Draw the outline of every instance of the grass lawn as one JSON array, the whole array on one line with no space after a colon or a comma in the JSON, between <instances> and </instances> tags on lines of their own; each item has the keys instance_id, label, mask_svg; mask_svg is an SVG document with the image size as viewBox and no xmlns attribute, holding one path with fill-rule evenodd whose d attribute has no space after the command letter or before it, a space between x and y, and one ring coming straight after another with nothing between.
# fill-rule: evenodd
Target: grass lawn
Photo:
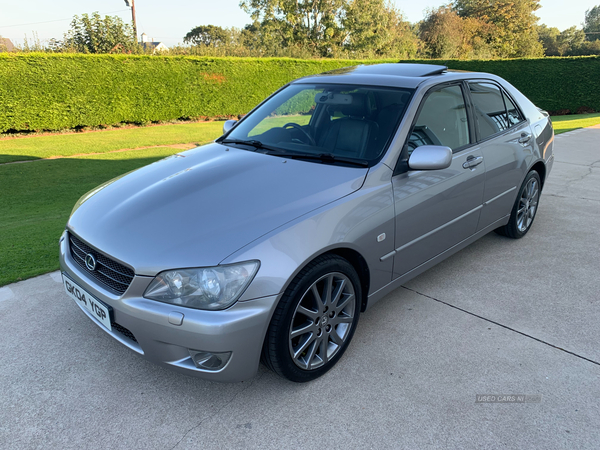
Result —
<instances>
[{"instance_id":1,"label":"grass lawn","mask_svg":"<svg viewBox=\"0 0 600 450\"><path fill-rule=\"evenodd\" d=\"M251 132L250 136L261 134L270 129L276 127L281 127L290 122L295 123L299 125L305 125L309 123L311 116L309 115L303 115L301 116L281 116L269 117L265 119L255 127L255 129Z\"/></svg>"},{"instance_id":2,"label":"grass lawn","mask_svg":"<svg viewBox=\"0 0 600 450\"><path fill-rule=\"evenodd\" d=\"M77 154L102 153L123 149L131 149L150 146L195 143L199 144L208 142L222 135L223 122L214 121L184 124L176 124L156 126L77 133L34 136L16 138L0 139L0 164L8 162L47 158L51 156L69 156Z\"/></svg>"},{"instance_id":3,"label":"grass lawn","mask_svg":"<svg viewBox=\"0 0 600 450\"><path fill-rule=\"evenodd\" d=\"M21 164L0 165L0 286L58 269L58 240L64 228L75 202L84 194L103 182L177 152L175 149L163 147L137 151L52 160Z\"/></svg>"},{"instance_id":4,"label":"grass lawn","mask_svg":"<svg viewBox=\"0 0 600 450\"><path fill-rule=\"evenodd\" d=\"M570 115L560 116L553 116L552 118L555 134L559 134L577 129L600 124L600 113L595 113L591 114Z\"/></svg>"},{"instance_id":5,"label":"grass lawn","mask_svg":"<svg viewBox=\"0 0 600 450\"><path fill-rule=\"evenodd\" d=\"M68 158L17 164L0 165L0 286L58 269L58 239L63 230L73 206L80 196L107 180L177 152L177 149L163 147L114 153L107 152L128 148L206 142L214 139L221 134L222 122L206 122L83 133L63 134L0 140L0 163L12 161L37 159L52 156L67 156ZM600 123L600 113L587 115L553 117L556 134ZM267 129L278 121L286 122L287 118L278 118L266 125ZM69 158L68 156L85 153L105 153Z\"/></svg>"}]
</instances>

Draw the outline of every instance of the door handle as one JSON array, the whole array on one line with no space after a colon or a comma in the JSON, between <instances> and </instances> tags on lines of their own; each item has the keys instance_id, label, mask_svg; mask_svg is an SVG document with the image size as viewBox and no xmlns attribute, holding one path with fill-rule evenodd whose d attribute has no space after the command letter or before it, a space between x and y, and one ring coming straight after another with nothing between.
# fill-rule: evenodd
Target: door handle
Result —
<instances>
[{"instance_id":1,"label":"door handle","mask_svg":"<svg viewBox=\"0 0 600 450\"><path fill-rule=\"evenodd\" d=\"M463 168L467 169L475 167L483 162L483 158L484 157L480 156L475 157L471 155L467 159L463 164Z\"/></svg>"},{"instance_id":2,"label":"door handle","mask_svg":"<svg viewBox=\"0 0 600 450\"><path fill-rule=\"evenodd\" d=\"M531 137L532 137L531 134L529 134L525 132L521 133L521 137L518 140L519 143L524 144L530 141Z\"/></svg>"}]
</instances>

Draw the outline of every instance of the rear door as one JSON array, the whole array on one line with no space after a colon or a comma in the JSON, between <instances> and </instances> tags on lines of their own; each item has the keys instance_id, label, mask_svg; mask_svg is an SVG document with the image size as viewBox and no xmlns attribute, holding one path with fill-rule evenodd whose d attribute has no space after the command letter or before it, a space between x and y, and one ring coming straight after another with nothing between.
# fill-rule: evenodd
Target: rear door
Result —
<instances>
[{"instance_id":1,"label":"rear door","mask_svg":"<svg viewBox=\"0 0 600 450\"><path fill-rule=\"evenodd\" d=\"M481 150L474 143L473 129L468 118L464 92L465 87L462 83L439 85L430 90L423 99L392 180L396 214L395 231L394 277L399 277L474 234L478 224L484 189L485 167ZM405 163L413 150L422 145L441 145L450 147L453 151L453 159L450 168L439 170L423 171L409 170Z\"/></svg>"},{"instance_id":2,"label":"rear door","mask_svg":"<svg viewBox=\"0 0 600 450\"><path fill-rule=\"evenodd\" d=\"M483 229L493 224L510 213L520 186L527 170L527 161L532 157L534 139L529 125L515 103L498 84L487 80L475 80L468 83L476 133L486 165L486 178L481 215L478 229Z\"/></svg>"}]
</instances>

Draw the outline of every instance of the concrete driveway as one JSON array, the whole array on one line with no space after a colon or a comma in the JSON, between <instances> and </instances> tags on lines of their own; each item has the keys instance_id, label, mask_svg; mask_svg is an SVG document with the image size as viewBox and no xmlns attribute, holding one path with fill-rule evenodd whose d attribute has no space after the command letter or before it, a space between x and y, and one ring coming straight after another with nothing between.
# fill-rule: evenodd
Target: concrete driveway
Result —
<instances>
[{"instance_id":1,"label":"concrete driveway","mask_svg":"<svg viewBox=\"0 0 600 450\"><path fill-rule=\"evenodd\" d=\"M557 136L556 161L542 196L537 218L528 236L516 242L492 233L394 292L362 316L352 344L336 368L314 383L298 385L286 382L263 368L255 379L239 384L217 384L190 378L150 364L119 344L90 322L61 289L58 272L0 288L0 448L122 448L133 449L240 448L406 448L599 449L600 438L600 126ZM523 403L475 402L478 395L529 395Z\"/></svg>"}]
</instances>

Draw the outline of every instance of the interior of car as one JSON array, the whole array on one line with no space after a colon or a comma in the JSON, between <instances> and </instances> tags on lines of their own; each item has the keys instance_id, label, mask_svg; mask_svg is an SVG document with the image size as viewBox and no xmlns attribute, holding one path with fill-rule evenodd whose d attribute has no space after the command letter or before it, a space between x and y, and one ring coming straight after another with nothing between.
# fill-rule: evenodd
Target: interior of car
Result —
<instances>
[{"instance_id":1,"label":"interior of car","mask_svg":"<svg viewBox=\"0 0 600 450\"><path fill-rule=\"evenodd\" d=\"M258 124L255 129L268 128L262 133L250 132L251 137L264 143L295 151L318 153L326 153L347 158L370 161L378 158L393 135L411 95L411 91L371 88L345 89L341 87L333 87L312 90L311 102L297 100L298 95L291 98L268 117ZM294 102L299 103L294 109L285 106ZM269 128L264 124L270 121L275 125ZM283 110L288 114L276 114ZM280 126L281 118L286 122Z\"/></svg>"}]
</instances>

